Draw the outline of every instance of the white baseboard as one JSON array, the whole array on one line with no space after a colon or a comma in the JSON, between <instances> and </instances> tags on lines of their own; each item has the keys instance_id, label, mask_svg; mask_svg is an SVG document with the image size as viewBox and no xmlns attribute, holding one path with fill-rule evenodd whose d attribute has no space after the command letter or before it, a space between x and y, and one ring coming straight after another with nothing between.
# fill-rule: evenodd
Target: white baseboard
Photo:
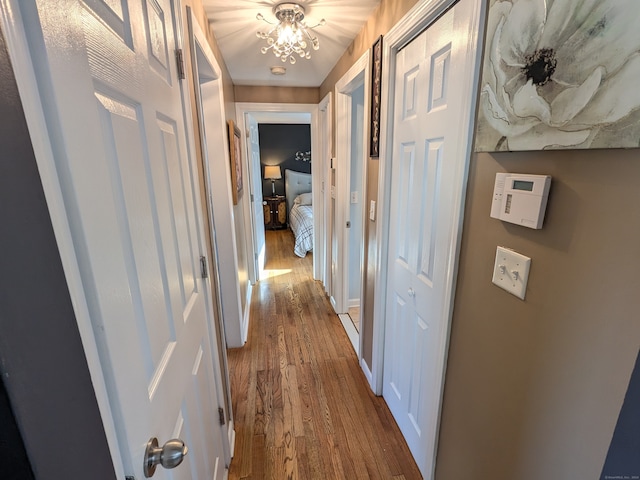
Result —
<instances>
[{"instance_id":1,"label":"white baseboard","mask_svg":"<svg viewBox=\"0 0 640 480\"><path fill-rule=\"evenodd\" d=\"M359 358L359 334L354 325L350 317L346 314L338 314L339 318L342 323L356 354Z\"/></svg>"},{"instance_id":2,"label":"white baseboard","mask_svg":"<svg viewBox=\"0 0 640 480\"><path fill-rule=\"evenodd\" d=\"M244 313L243 318L243 328L241 334L241 341L244 346L248 338L249 321L250 317L251 301L253 285L250 283L248 283L246 296Z\"/></svg>"},{"instance_id":3,"label":"white baseboard","mask_svg":"<svg viewBox=\"0 0 640 480\"><path fill-rule=\"evenodd\" d=\"M330 296L329 299L333 309L335 313L337 313L337 309L336 305L337 305L335 298L332 296Z\"/></svg>"},{"instance_id":4,"label":"white baseboard","mask_svg":"<svg viewBox=\"0 0 640 480\"><path fill-rule=\"evenodd\" d=\"M370 386L370 387L375 394L375 386L373 380L373 376L371 371L364 358L360 358L360 365Z\"/></svg>"},{"instance_id":5,"label":"white baseboard","mask_svg":"<svg viewBox=\"0 0 640 480\"><path fill-rule=\"evenodd\" d=\"M228 433L228 437L230 449L230 457L232 458L234 457L236 433L234 428L234 424L233 420L230 420L229 423Z\"/></svg>"}]
</instances>

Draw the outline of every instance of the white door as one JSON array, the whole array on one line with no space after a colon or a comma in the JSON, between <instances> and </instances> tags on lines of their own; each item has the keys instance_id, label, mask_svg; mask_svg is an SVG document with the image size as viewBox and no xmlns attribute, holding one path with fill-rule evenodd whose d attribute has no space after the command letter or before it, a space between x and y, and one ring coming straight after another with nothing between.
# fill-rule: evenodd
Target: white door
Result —
<instances>
[{"instance_id":1,"label":"white door","mask_svg":"<svg viewBox=\"0 0 640 480\"><path fill-rule=\"evenodd\" d=\"M253 200L252 204L254 221L253 229L255 250L254 256L256 277L256 281L260 280L265 264L265 239L264 218L262 188L262 177L260 157L259 135L258 124L255 118L250 114L246 114L246 119L245 123L249 129L248 154L253 195Z\"/></svg>"},{"instance_id":2,"label":"white door","mask_svg":"<svg viewBox=\"0 0 640 480\"><path fill-rule=\"evenodd\" d=\"M451 298L455 272L458 239L456 233L459 222L468 152L469 123L464 113L473 107L462 103L471 96L469 78L474 76L474 61L469 62L465 54L470 21L461 9L468 8L469 2L463 0L397 53L395 77L393 143L389 235L383 394L425 478L431 478L433 471L448 334Z\"/></svg>"},{"instance_id":3,"label":"white door","mask_svg":"<svg viewBox=\"0 0 640 480\"><path fill-rule=\"evenodd\" d=\"M209 285L201 277L199 260L204 248L198 195L197 170L186 140L181 84L177 76L174 52L177 40L172 0L23 0L20 4L38 69L44 108L79 266L104 372L125 474L143 479L143 458L146 442L156 436L161 445L174 436L184 440L189 450L184 462L173 471L158 467L154 479L223 479L226 459L222 457L224 432L218 421L217 383L213 371L215 358L209 330L212 312Z\"/></svg>"}]
</instances>

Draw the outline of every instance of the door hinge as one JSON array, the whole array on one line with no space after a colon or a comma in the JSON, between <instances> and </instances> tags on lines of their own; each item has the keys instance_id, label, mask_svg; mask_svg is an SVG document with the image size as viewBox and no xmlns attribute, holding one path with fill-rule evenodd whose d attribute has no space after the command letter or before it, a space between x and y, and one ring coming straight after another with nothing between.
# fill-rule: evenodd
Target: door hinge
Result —
<instances>
[{"instance_id":1,"label":"door hinge","mask_svg":"<svg viewBox=\"0 0 640 480\"><path fill-rule=\"evenodd\" d=\"M182 49L176 49L175 53L176 57L177 67L178 78L180 79L184 79L186 78L185 71L185 67Z\"/></svg>"},{"instance_id":2,"label":"door hinge","mask_svg":"<svg viewBox=\"0 0 640 480\"><path fill-rule=\"evenodd\" d=\"M201 277L204 279L208 278L208 267L207 260L205 256L200 256Z\"/></svg>"},{"instance_id":3,"label":"door hinge","mask_svg":"<svg viewBox=\"0 0 640 480\"><path fill-rule=\"evenodd\" d=\"M221 407L218 408L218 409L220 425L225 425L225 418L224 409Z\"/></svg>"},{"instance_id":4,"label":"door hinge","mask_svg":"<svg viewBox=\"0 0 640 480\"><path fill-rule=\"evenodd\" d=\"M250 194L250 201L253 202L254 202L254 195L252 194Z\"/></svg>"}]
</instances>

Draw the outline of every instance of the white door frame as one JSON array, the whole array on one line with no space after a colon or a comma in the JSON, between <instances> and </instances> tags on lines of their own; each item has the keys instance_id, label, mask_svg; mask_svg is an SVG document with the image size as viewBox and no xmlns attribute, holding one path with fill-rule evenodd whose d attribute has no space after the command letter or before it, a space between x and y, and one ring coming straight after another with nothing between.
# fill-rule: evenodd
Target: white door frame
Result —
<instances>
[{"instance_id":1,"label":"white door frame","mask_svg":"<svg viewBox=\"0 0 640 480\"><path fill-rule=\"evenodd\" d=\"M254 116L259 123L291 123L310 124L311 136L311 144L313 205L322 205L322 176L323 168L319 145L318 112L318 104L251 103L239 101L236 105L236 117L238 126L241 132L247 132L245 117L248 114ZM252 179L249 183L250 195L243 195L241 200L245 217L245 228L246 232L252 232L256 221L252 211L250 201L256 190L262 188L261 179ZM321 245L324 236L321 216L315 214L316 210L314 206L314 241L313 264L313 277L317 280L322 278L322 264L315 250L315 245ZM253 235L245 235L245 247L250 259L249 263L253 263L256 253ZM250 170L249 159L246 142L241 142L242 146L243 170L246 172ZM257 275L255 278L254 282L258 280Z\"/></svg>"},{"instance_id":2,"label":"white door frame","mask_svg":"<svg viewBox=\"0 0 640 480\"><path fill-rule=\"evenodd\" d=\"M368 102L370 95L370 85L368 73L369 68L369 50L367 50L341 78L335 85L336 119L336 155L334 167L336 171L335 200L335 218L333 224L336 228L338 241L338 250L335 264L338 271L336 278L336 284L332 286L331 302L337 314L348 313L348 265L349 231L346 225L350 203L351 147L354 141L362 142L362 185L365 190L368 171L367 166L367 148L368 142L367 138L369 113ZM351 95L360 84L364 81L364 97L365 101L363 137L359 139L351 139L352 112ZM363 299L364 279L361 279L360 299ZM363 229L366 224L365 213L367 209L363 208L363 217L362 221ZM361 240L361 252L364 252L364 234ZM361 338L360 344L356 351L362 352ZM361 266L364 259L361 255Z\"/></svg>"},{"instance_id":3,"label":"white door frame","mask_svg":"<svg viewBox=\"0 0 640 480\"><path fill-rule=\"evenodd\" d=\"M228 387L219 393L219 405L227 406L226 416L228 420L227 430L228 442L224 444L227 467L233 455L235 435L226 347L227 343L225 336L226 329L225 320L224 299L235 302L235 298L240 299L238 283L233 284L225 275L229 273L220 269L220 255L231 255L222 249L235 247L235 235L215 236L214 215L214 201L220 201L211 190L221 190L220 186L223 182L216 182L216 188L212 189L211 159L208 158L207 151L214 145L219 145L219 141L226 136L224 114L222 73L209 44L191 8L186 6L187 34L189 38L192 61L195 104L201 128L200 135L206 199L207 211L202 213L209 215L210 237L212 244L213 257L210 262L208 287L215 287L216 294L217 314L213 321L218 321L223 338L215 338L216 330L215 326L211 324L212 346L212 354L221 359L223 365L214 365L214 373L225 377L219 379L219 383ZM200 91L200 72L208 69L212 77L209 82L214 82L218 95L218 118L204 118L203 101ZM224 297L223 288L224 284L231 284L235 297ZM205 59L198 61L196 49L200 49ZM227 184L228 200L231 190L231 185L229 180ZM232 258L237 266L237 257L234 250ZM228 157L223 162L230 168ZM235 233L232 222L228 227ZM227 244L221 245L222 240L227 239ZM214 132L205 129L213 126ZM226 206L231 211L231 202ZM206 60L206 66L200 63ZM237 279L237 267L234 273Z\"/></svg>"},{"instance_id":4,"label":"white door frame","mask_svg":"<svg viewBox=\"0 0 640 480\"><path fill-rule=\"evenodd\" d=\"M217 267L221 281L220 286L226 344L230 348L242 347L246 340L247 325L246 317L243 313L239 286L237 244L233 212L229 153L227 139L227 127L225 116L222 75L221 70L206 39L197 22L192 20L195 38L213 71L213 79L201 87L200 97L195 100L208 110L201 117L206 135L202 142L206 181L206 186L215 185L215 188L208 188L208 196L207 202L211 215L209 221L212 226L211 237L217 250ZM198 79L194 78L195 86L200 87ZM214 231L226 233L216 236Z\"/></svg>"},{"instance_id":5,"label":"white door frame","mask_svg":"<svg viewBox=\"0 0 640 480\"><path fill-rule=\"evenodd\" d=\"M376 266L373 335L372 387L377 396L382 394L383 380L384 344L386 296L388 278L387 261L391 215L389 203L391 187L393 140L393 127L396 56L398 51L435 21L459 0L422 0L407 13L385 36L383 44L383 55L381 127L378 194L380 208L376 229L379 246L377 251ZM456 212L455 227L452 233L455 243L451 256L447 260L446 317L443 337L438 339L438 349L442 352L439 388L441 397L444 389L444 376L457 274L460 244L463 223L466 188L473 133L473 123L479 78L481 53L479 49L479 42L484 28L478 19L483 18L486 7L483 2L473 2L473 10L466 13L473 19L472 23L473 27L468 33L467 47L464 53L465 62L473 62L474 72L472 77L464 79L465 92L472 92L464 103L469 107L463 114L463 121L470 126L468 133L464 166L456 177L461 181L454 187L457 193L454 208ZM439 406L434 415L440 416Z\"/></svg>"}]
</instances>

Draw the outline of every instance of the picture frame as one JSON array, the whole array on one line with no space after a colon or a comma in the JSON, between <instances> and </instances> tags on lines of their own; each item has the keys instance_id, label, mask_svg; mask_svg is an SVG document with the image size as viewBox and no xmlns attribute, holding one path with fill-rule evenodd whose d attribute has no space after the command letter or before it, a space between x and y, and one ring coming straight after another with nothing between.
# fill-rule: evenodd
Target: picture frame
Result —
<instances>
[{"instance_id":1,"label":"picture frame","mask_svg":"<svg viewBox=\"0 0 640 480\"><path fill-rule=\"evenodd\" d=\"M573 149L638 148L640 135L640 100L635 72L640 62L637 52L640 48L640 39L635 24L630 23L627 3L607 0L585 4L576 0L566 2L489 0L485 48L479 95L474 148L476 152L527 151Z\"/></svg>"},{"instance_id":2,"label":"picture frame","mask_svg":"<svg viewBox=\"0 0 640 480\"><path fill-rule=\"evenodd\" d=\"M228 124L230 159L231 182L233 205L237 205L241 196L243 185L242 163L241 152L241 142L240 144L241 135L240 131L233 121L229 119Z\"/></svg>"},{"instance_id":3,"label":"picture frame","mask_svg":"<svg viewBox=\"0 0 640 480\"><path fill-rule=\"evenodd\" d=\"M383 37L381 34L372 46L371 63L371 75L370 128L370 135L369 156L373 158L379 158L380 129L381 95L382 59L382 45Z\"/></svg>"}]
</instances>

